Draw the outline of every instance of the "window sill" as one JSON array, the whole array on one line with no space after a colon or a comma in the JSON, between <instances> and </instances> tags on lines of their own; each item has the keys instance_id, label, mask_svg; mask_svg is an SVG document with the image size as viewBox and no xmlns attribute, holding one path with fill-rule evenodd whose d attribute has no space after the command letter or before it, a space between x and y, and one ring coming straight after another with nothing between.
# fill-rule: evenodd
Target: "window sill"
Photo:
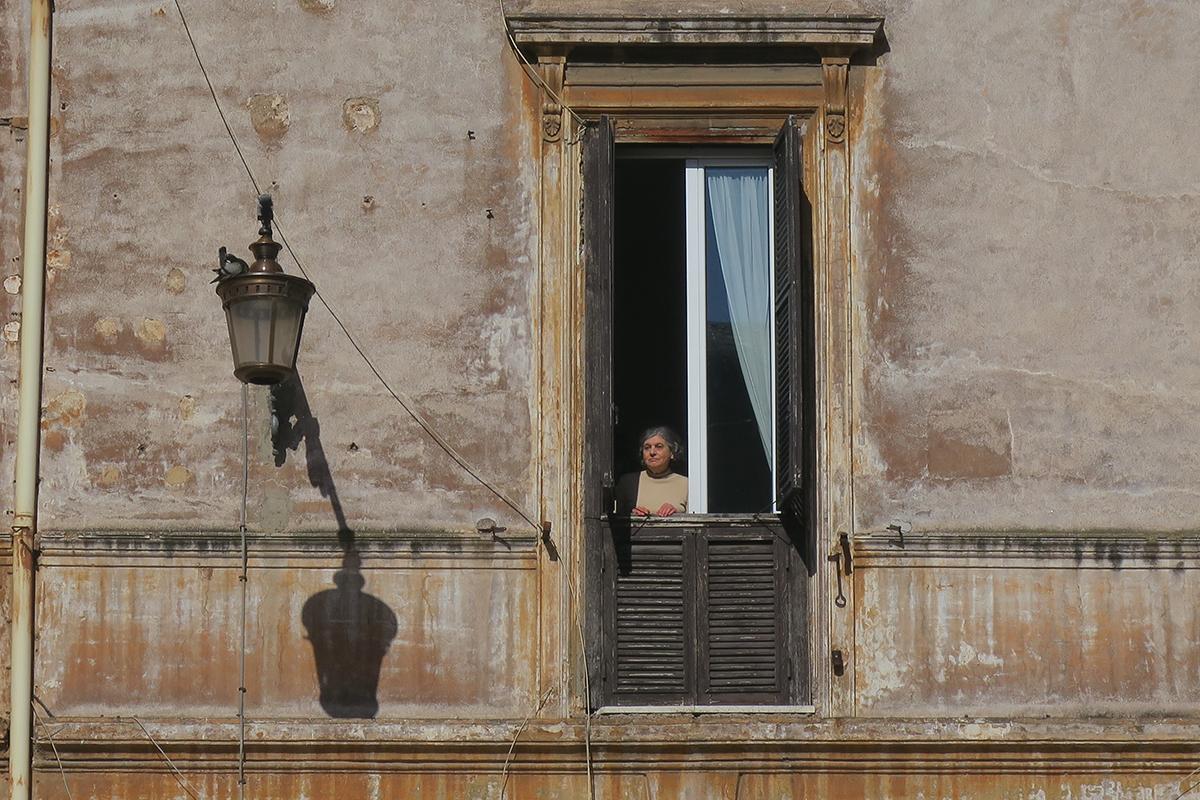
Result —
<instances>
[{"instance_id":1,"label":"window sill","mask_svg":"<svg viewBox=\"0 0 1200 800\"><path fill-rule=\"evenodd\" d=\"M645 516L601 515L601 521L611 523L627 524L632 526L651 525L658 527L689 527L723 525L738 525L747 526L780 524L780 515L776 513L712 514L693 514L682 513L669 516L659 516L655 515Z\"/></svg>"},{"instance_id":2,"label":"window sill","mask_svg":"<svg viewBox=\"0 0 1200 800\"><path fill-rule=\"evenodd\" d=\"M683 714L695 716L702 715L788 714L811 716L815 714L815 706L811 705L690 705L668 706L603 706L596 710L595 715L658 715Z\"/></svg>"}]
</instances>

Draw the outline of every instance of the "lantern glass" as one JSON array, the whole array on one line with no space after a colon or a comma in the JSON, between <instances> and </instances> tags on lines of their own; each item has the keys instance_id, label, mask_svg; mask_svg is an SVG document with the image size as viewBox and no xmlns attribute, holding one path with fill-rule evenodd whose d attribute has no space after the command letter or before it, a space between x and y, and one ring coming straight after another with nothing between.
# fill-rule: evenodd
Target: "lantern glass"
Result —
<instances>
[{"instance_id":1,"label":"lantern glass","mask_svg":"<svg viewBox=\"0 0 1200 800\"><path fill-rule=\"evenodd\" d=\"M276 301L276 297L266 296L244 298L229 304L227 311L229 330L235 366L256 363L268 363L271 344L273 307Z\"/></svg>"},{"instance_id":2,"label":"lantern glass","mask_svg":"<svg viewBox=\"0 0 1200 800\"><path fill-rule=\"evenodd\" d=\"M291 298L281 299L274 306L273 334L271 349L271 362L293 369L304 311L298 302Z\"/></svg>"},{"instance_id":3,"label":"lantern glass","mask_svg":"<svg viewBox=\"0 0 1200 800\"><path fill-rule=\"evenodd\" d=\"M278 275L269 277L251 276L238 283L237 279L229 280L224 288L228 294L225 305L236 377L248 383L271 384L285 380L293 371L311 284L288 276Z\"/></svg>"}]
</instances>

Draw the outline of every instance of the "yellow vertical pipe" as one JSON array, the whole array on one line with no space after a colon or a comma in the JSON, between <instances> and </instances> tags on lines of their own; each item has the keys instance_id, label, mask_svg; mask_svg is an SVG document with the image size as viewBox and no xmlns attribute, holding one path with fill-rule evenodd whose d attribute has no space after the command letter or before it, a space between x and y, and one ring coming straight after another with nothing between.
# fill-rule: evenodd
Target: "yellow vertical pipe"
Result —
<instances>
[{"instance_id":1,"label":"yellow vertical pipe","mask_svg":"<svg viewBox=\"0 0 1200 800\"><path fill-rule=\"evenodd\" d=\"M33 544L37 520L37 495L42 383L44 292L49 126L51 0L30 0L30 28L28 62L28 126L25 192L19 387L19 404L15 502L12 542L13 550L9 770L11 800L29 800L31 793L32 684L33 628Z\"/></svg>"}]
</instances>

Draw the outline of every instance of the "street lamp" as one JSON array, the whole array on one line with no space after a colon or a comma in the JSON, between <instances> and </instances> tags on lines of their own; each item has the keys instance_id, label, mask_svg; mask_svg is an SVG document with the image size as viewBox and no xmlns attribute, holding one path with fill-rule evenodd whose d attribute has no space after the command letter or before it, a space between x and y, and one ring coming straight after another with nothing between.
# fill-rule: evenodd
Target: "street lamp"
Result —
<instances>
[{"instance_id":1,"label":"street lamp","mask_svg":"<svg viewBox=\"0 0 1200 800\"><path fill-rule=\"evenodd\" d=\"M259 238L249 246L256 260L250 265L221 248L215 283L226 314L236 377L244 383L268 385L282 382L293 374L305 315L315 286L305 278L285 275L276 258L282 246L272 239L273 204L270 195L261 195L258 199L260 227Z\"/></svg>"}]
</instances>

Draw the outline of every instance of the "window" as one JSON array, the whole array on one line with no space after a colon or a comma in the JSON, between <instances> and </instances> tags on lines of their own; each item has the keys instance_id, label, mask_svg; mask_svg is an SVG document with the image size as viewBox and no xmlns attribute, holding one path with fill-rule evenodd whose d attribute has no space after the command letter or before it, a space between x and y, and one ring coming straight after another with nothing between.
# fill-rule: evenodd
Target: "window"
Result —
<instances>
[{"instance_id":1,"label":"window","mask_svg":"<svg viewBox=\"0 0 1200 800\"><path fill-rule=\"evenodd\" d=\"M638 470L638 436L647 426L665 423L682 433L686 443L690 511L726 513L771 512L774 505L774 358L772 293L773 271L771 183L773 168L769 149L758 153L617 147L615 161L613 343L614 441L618 474Z\"/></svg>"},{"instance_id":2,"label":"window","mask_svg":"<svg viewBox=\"0 0 1200 800\"><path fill-rule=\"evenodd\" d=\"M597 553L591 568L599 573L601 702L608 704L787 704L807 701L807 572L802 560L812 447L805 404L805 376L812 374L807 339L810 280L802 268L802 199L799 128L794 118L783 125L773 150L689 150L617 146L610 121L604 117L584 135L584 235L586 258L588 517ZM656 422L674 426L687 438L690 514L665 520L627 520L614 517L611 490L619 474L637 469L637 435Z\"/></svg>"}]
</instances>

